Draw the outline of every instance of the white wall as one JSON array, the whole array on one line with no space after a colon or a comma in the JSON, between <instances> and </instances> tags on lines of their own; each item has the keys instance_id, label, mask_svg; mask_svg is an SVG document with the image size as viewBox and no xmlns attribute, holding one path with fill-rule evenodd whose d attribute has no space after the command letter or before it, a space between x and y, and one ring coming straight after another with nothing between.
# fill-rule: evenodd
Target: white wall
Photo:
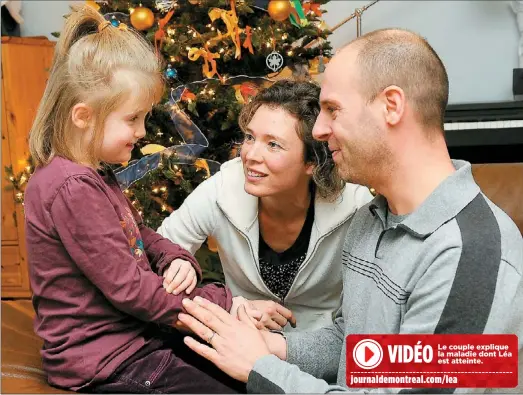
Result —
<instances>
[{"instance_id":1,"label":"white wall","mask_svg":"<svg viewBox=\"0 0 523 395\"><path fill-rule=\"evenodd\" d=\"M362 17L362 33L381 28L392 27L401 27L417 32L427 39L439 55L446 66L450 82L450 103L487 102L513 100L512 89L512 69L518 67L518 50L519 34L516 19L508 1L380 1L365 11ZM325 7L328 11L323 18L331 28L353 13L355 9L370 3L370 1L331 1ZM354 18L334 32L331 41L334 48L343 46L356 36L356 21Z\"/></svg>"},{"instance_id":2,"label":"white wall","mask_svg":"<svg viewBox=\"0 0 523 395\"><path fill-rule=\"evenodd\" d=\"M400 27L410 29L424 36L439 54L447 68L450 81L450 103L485 102L512 100L512 69L518 67L518 47L519 35L515 16L508 1L386 1L382 0L363 13L363 33L379 28L390 27ZM62 16L68 13L71 1L23 0L23 15L26 21L22 26L22 36L45 35L52 39L51 32L60 30L63 22ZM327 23L331 27L350 15L355 9L369 3L371 1L344 1L334 0L325 5L327 12L324 17ZM347 43L356 36L356 21L352 20L336 31L330 38L335 49Z\"/></svg>"},{"instance_id":3,"label":"white wall","mask_svg":"<svg viewBox=\"0 0 523 395\"><path fill-rule=\"evenodd\" d=\"M46 36L51 40L57 40L50 33L56 32L61 30L64 20L63 16L70 12L70 5L76 1L56 0L22 0L22 15L25 21L21 26L21 36ZM77 2L82 4L82 1Z\"/></svg>"}]
</instances>

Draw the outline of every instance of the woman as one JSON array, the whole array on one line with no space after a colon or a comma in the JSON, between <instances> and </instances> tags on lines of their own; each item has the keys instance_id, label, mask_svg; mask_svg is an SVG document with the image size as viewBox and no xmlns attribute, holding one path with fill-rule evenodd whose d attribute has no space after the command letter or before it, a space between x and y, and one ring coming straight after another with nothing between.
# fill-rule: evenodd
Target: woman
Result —
<instances>
[{"instance_id":1,"label":"woman","mask_svg":"<svg viewBox=\"0 0 523 395\"><path fill-rule=\"evenodd\" d=\"M351 217L358 208L373 198L367 188L351 184L344 184L338 175L326 143L315 141L312 136L312 130L319 111L319 87L311 82L279 81L261 92L241 110L239 124L244 134L239 157L223 164L220 171L198 186L186 199L181 207L164 220L158 232L194 254L209 235L217 241L226 282L235 296L240 295L250 300L271 299L293 312L297 322L296 330L308 330L323 327L330 324L339 305L342 292L341 259L341 248ZM285 326L286 320L280 316L279 325ZM292 330L288 325L284 330Z\"/></svg>"}]
</instances>

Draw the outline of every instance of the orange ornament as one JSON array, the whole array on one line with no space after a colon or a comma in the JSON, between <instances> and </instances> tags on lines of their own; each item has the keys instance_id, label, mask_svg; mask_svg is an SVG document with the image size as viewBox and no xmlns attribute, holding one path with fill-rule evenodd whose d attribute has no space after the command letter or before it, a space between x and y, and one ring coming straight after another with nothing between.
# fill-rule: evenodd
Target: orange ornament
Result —
<instances>
[{"instance_id":1,"label":"orange ornament","mask_svg":"<svg viewBox=\"0 0 523 395\"><path fill-rule=\"evenodd\" d=\"M131 23L134 28L141 31L146 30L152 27L154 23L155 18L154 17L154 13L149 9L145 7L136 7L130 16Z\"/></svg>"},{"instance_id":2,"label":"orange ornament","mask_svg":"<svg viewBox=\"0 0 523 395\"><path fill-rule=\"evenodd\" d=\"M283 21L287 19L290 15L292 11L292 6L289 0L271 0L268 5L268 12L272 19L276 21Z\"/></svg>"}]
</instances>

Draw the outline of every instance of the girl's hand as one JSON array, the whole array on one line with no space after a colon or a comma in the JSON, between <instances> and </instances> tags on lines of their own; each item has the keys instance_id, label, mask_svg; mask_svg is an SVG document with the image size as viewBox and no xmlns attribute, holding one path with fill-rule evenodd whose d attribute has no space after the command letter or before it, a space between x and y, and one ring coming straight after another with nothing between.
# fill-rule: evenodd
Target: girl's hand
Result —
<instances>
[{"instance_id":1,"label":"girl's hand","mask_svg":"<svg viewBox=\"0 0 523 395\"><path fill-rule=\"evenodd\" d=\"M197 284L197 274L191 263L182 259L176 259L171 262L169 267L164 271L163 276L164 279L163 284L164 289L169 293L176 295L184 291L189 294L193 291Z\"/></svg>"}]
</instances>

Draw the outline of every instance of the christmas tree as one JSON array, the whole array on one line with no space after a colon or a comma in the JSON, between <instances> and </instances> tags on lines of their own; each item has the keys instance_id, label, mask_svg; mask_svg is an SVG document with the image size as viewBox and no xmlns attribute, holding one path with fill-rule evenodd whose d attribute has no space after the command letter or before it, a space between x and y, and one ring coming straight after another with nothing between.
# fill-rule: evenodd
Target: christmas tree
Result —
<instances>
[{"instance_id":1,"label":"christmas tree","mask_svg":"<svg viewBox=\"0 0 523 395\"><path fill-rule=\"evenodd\" d=\"M130 1L114 0L100 4L100 10L113 24L126 23L143 32L155 46L157 53L165 59L165 77L168 85L166 101L168 105L154 109L146 125L148 133L133 152L133 159L138 160L144 155L173 146L183 149L184 144L193 143L185 161L175 155L161 161L160 166L129 186L125 191L148 225L157 228L163 219L182 204L186 196L201 182L212 174L222 163L235 156L237 144L241 137L237 122L241 106L263 85L269 84L277 78L309 75L320 67L322 62L331 55L331 47L326 39L329 33L321 19L323 1L302 3L297 0L182 0ZM217 257L204 248L197 255L207 280L223 280ZM195 145L195 134L203 134ZM130 180L137 177L131 174Z\"/></svg>"},{"instance_id":2,"label":"christmas tree","mask_svg":"<svg viewBox=\"0 0 523 395\"><path fill-rule=\"evenodd\" d=\"M321 18L323 10L319 7L328 0L123 0L86 1L115 26L124 23L142 32L154 46L158 55L165 60L164 74L167 85L165 101L154 108L146 123L147 136L136 145L130 162L125 167L115 170L127 181L121 185L132 203L142 215L146 224L155 230L164 218L179 207L196 186L215 172L220 164L234 157L241 137L237 121L241 106L261 88L280 78L307 77L322 70L323 64L331 55L331 47L327 39L330 32ZM32 169L28 167L27 174L9 175L18 193L16 198L23 201L23 184L30 176ZM221 274L210 268L206 275L214 280L221 280ZM173 154L168 157L158 154L173 146ZM218 258L200 257L200 262Z\"/></svg>"},{"instance_id":3,"label":"christmas tree","mask_svg":"<svg viewBox=\"0 0 523 395\"><path fill-rule=\"evenodd\" d=\"M312 68L320 66L321 58L330 56L331 47L326 38L330 32L322 25L320 5L327 1L301 3L297 0L144 0L140 1L112 0L92 4L114 24L125 23L143 32L154 45L159 55L165 59L165 76L168 86L166 91L165 106L156 107L147 121L147 136L134 148L133 161L166 147L183 145L192 142L192 164L190 158L183 160L174 155L159 168L150 172L127 188L126 193L143 216L146 223L156 229L168 214L179 207L189 193L223 163L235 155L240 136L237 120L241 107L260 87L278 78L307 73ZM190 141L199 133L203 134L198 142Z\"/></svg>"}]
</instances>

